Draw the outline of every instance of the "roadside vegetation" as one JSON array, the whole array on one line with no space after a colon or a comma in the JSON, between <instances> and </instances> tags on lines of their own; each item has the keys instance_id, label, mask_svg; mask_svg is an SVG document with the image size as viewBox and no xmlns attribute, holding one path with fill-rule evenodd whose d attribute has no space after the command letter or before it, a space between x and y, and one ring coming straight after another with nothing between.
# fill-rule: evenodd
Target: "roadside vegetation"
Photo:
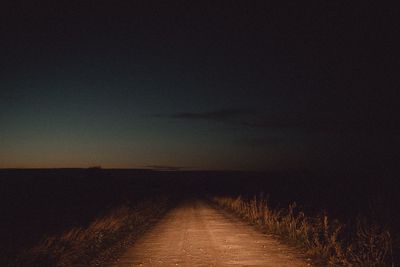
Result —
<instances>
[{"instance_id":1,"label":"roadside vegetation","mask_svg":"<svg viewBox=\"0 0 400 267\"><path fill-rule=\"evenodd\" d=\"M248 199L239 196L237 197L215 197L212 199L214 203L230 211L235 213L244 219L259 226L268 233L274 234L287 241L304 249L307 255L319 261L324 265L335 266L394 266L393 259L392 238L390 233L385 229L376 225L370 224L361 219L357 219L355 225L346 225L335 220L330 220L326 214L312 217L305 214L297 208L296 203L290 204L288 208L274 209L269 206L267 199L261 196Z\"/></svg>"},{"instance_id":2,"label":"roadside vegetation","mask_svg":"<svg viewBox=\"0 0 400 267\"><path fill-rule=\"evenodd\" d=\"M16 261L10 264L10 266L57 266L61 267L68 266L102 266L122 252L125 247L131 243L171 207L171 200L165 197L160 197L150 200L142 201L132 206L126 204L112 209L104 215L97 218L85 227L75 227L67 230L59 235L49 236L45 238L38 244L20 255Z\"/></svg>"}]
</instances>

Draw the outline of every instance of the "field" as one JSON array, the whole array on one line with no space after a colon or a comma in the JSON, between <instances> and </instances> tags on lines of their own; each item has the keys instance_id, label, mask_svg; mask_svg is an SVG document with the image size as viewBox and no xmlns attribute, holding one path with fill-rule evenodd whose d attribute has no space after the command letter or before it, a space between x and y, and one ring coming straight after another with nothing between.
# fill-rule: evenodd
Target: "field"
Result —
<instances>
[{"instance_id":1,"label":"field","mask_svg":"<svg viewBox=\"0 0 400 267\"><path fill-rule=\"evenodd\" d=\"M23 260L37 258L36 264L54 266L56 262L64 262L64 266L79 265L85 266L103 260L123 249L123 242L132 242L127 239L131 235L140 235L168 210L183 200L218 197L219 204L232 209L256 223L260 215L253 212L262 210L265 222L265 211L270 212L269 219L280 213L282 218L275 219L275 223L284 218L291 218L301 224L312 218L323 219L318 226L330 225L329 238L351 242L346 237L360 230L360 222L365 222L371 230L373 225L380 237L390 232L390 237L377 244L389 244L381 262L389 266L392 262L398 262L399 249L398 236L400 202L397 193L398 183L394 176L384 176L376 174L344 173L329 174L301 173L192 172L136 170L69 169L37 170L1 170L1 229L0 266L15 265L15 259ZM322 248L313 254L334 262L332 248L325 247L325 253ZM244 204L248 204L249 210L256 215L246 216ZM336 235L334 225L346 230ZM287 231L280 236L285 237L291 234ZM376 259L383 256L371 254ZM288 242L299 240L297 236ZM75 258L65 256L72 254ZM306 247L304 243L298 246Z\"/></svg>"}]
</instances>

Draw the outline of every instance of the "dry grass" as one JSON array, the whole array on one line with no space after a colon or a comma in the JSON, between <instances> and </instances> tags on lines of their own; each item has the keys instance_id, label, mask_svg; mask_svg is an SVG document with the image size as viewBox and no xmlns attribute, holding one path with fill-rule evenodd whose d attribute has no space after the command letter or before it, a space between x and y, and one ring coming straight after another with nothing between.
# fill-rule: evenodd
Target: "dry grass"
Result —
<instances>
[{"instance_id":1,"label":"dry grass","mask_svg":"<svg viewBox=\"0 0 400 267\"><path fill-rule=\"evenodd\" d=\"M238 198L226 197L214 197L213 201L224 208L234 212L245 219L263 227L267 232L279 235L281 237L304 248L307 254L315 258L323 261L325 265L336 266L394 266L392 259L392 240L389 232L377 226L370 225L360 220L352 232L342 224L337 221L330 221L326 215L322 215L317 217L308 217L302 212L296 210L296 203L292 204L286 209L281 209L275 210L270 208L266 199L262 197L246 200L239 196Z\"/></svg>"},{"instance_id":2,"label":"dry grass","mask_svg":"<svg viewBox=\"0 0 400 267\"><path fill-rule=\"evenodd\" d=\"M75 227L66 231L60 235L47 237L37 245L28 251L21 255L15 264L17 266L90 266L93 261L100 253L124 238L129 234L136 231L142 230L144 225L167 210L168 206L168 202L166 198L161 198L142 202L132 207L125 205L121 206L112 210L108 213L96 219L86 227Z\"/></svg>"}]
</instances>

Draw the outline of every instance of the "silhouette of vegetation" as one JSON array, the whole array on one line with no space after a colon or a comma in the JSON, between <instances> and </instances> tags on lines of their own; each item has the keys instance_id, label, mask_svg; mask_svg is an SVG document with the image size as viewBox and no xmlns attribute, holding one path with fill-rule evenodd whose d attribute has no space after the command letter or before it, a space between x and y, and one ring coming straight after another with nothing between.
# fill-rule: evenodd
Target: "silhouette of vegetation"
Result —
<instances>
[{"instance_id":1,"label":"silhouette of vegetation","mask_svg":"<svg viewBox=\"0 0 400 267\"><path fill-rule=\"evenodd\" d=\"M239 196L235 198L231 197L214 197L212 200L220 206L234 212L246 220L262 227L266 231L278 235L284 239L304 248L308 255L323 261L326 265L335 266L394 266L392 259L392 241L390 232L376 225L372 225L363 220L359 219L357 225L354 229L346 229L346 226L335 220L331 221L326 214L313 217L306 216L303 212L296 209L296 203L292 203L285 209L274 209L270 208L266 199L262 197L246 199Z\"/></svg>"},{"instance_id":2,"label":"silhouette of vegetation","mask_svg":"<svg viewBox=\"0 0 400 267\"><path fill-rule=\"evenodd\" d=\"M106 214L93 220L87 227L79 226L69 229L59 235L50 236L45 238L38 244L19 256L13 265L19 266L97 266L117 256L119 251L127 244L143 232L151 224L149 223L159 217L168 210L170 202L167 197L160 197L154 199L141 202L133 206L125 205L120 206L111 210Z\"/></svg>"}]
</instances>

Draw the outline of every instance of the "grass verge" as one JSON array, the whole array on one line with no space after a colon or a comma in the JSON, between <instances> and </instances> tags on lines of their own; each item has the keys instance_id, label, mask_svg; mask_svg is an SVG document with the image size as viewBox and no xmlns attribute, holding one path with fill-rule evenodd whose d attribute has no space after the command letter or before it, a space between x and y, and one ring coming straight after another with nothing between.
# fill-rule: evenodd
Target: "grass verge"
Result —
<instances>
[{"instance_id":1,"label":"grass verge","mask_svg":"<svg viewBox=\"0 0 400 267\"><path fill-rule=\"evenodd\" d=\"M212 198L213 202L222 207L235 213L246 220L262 227L266 232L278 235L285 240L301 247L305 250L306 254L321 262L325 265L334 266L394 266L392 254L392 240L389 231L375 225L371 225L364 221L359 219L355 226L349 227L335 220L333 221L329 220L327 215L322 215L314 217L307 216L296 208L295 202L285 209L273 209L269 207L266 199L262 197L255 197L252 199L245 199L240 196L235 198L231 197L216 197Z\"/></svg>"},{"instance_id":2,"label":"grass verge","mask_svg":"<svg viewBox=\"0 0 400 267\"><path fill-rule=\"evenodd\" d=\"M20 255L15 262L9 264L12 266L52 266L56 267L77 266L101 266L106 263L105 254L111 257L110 252L114 254L120 252L124 245L128 243L128 239L139 235L158 218L160 218L171 206L171 202L166 196L140 202L133 206L127 205L123 205L113 209L94 220L86 227L75 227L66 231L59 235L46 237L37 245Z\"/></svg>"}]
</instances>

